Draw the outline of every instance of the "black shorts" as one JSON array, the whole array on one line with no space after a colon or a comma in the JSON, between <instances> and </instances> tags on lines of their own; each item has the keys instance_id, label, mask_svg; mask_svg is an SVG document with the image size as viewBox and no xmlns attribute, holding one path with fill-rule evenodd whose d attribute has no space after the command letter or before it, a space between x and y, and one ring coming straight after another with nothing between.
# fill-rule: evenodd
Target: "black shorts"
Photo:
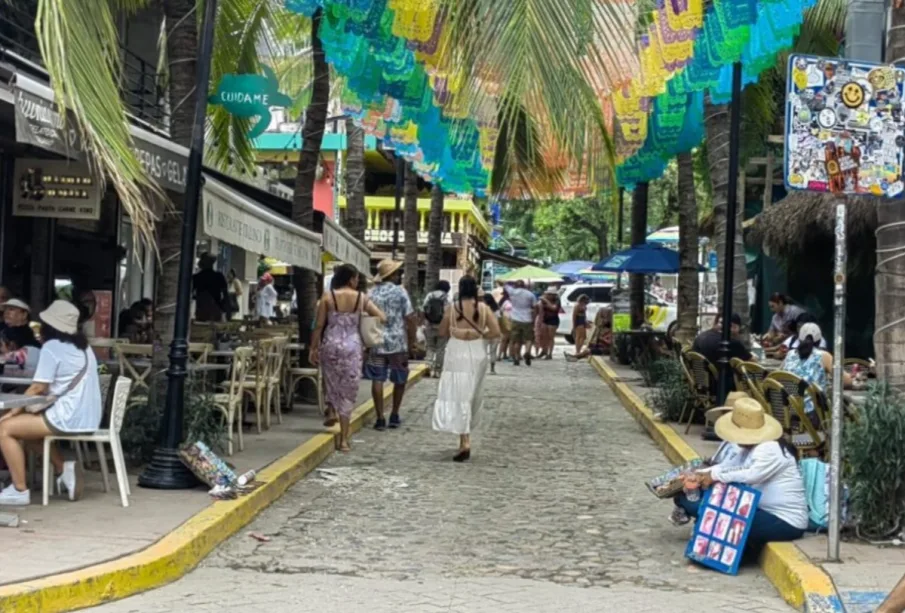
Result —
<instances>
[{"instance_id":1,"label":"black shorts","mask_svg":"<svg viewBox=\"0 0 905 613\"><path fill-rule=\"evenodd\" d=\"M543 325L547 326L551 326L558 327L560 323L560 320L558 316L545 316L543 319Z\"/></svg>"}]
</instances>

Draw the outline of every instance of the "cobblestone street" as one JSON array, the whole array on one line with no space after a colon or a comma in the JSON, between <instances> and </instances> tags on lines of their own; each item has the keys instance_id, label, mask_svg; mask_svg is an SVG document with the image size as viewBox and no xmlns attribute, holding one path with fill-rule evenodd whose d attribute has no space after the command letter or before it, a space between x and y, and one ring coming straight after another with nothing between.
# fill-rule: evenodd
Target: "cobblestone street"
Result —
<instances>
[{"instance_id":1,"label":"cobblestone street","mask_svg":"<svg viewBox=\"0 0 905 613\"><path fill-rule=\"evenodd\" d=\"M106 613L188 611L227 613L242 611L344 613L475 613L505 611L523 613L616 612L669 612L790 611L756 567L745 568L739 577L729 577L688 565L683 555L690 529L672 527L666 520L671 504L653 499L642 481L668 468L668 462L587 363L567 364L560 358L530 366L499 365L497 376L488 376L485 409L474 432L472 462L460 465L451 462L457 440L429 429L436 380L424 380L409 390L403 409L403 427L397 431L362 431L353 439L354 451L347 455L336 454L208 558L199 569L177 583L143 595L94 609ZM272 540L263 543L248 536L253 531Z\"/></svg>"}]
</instances>

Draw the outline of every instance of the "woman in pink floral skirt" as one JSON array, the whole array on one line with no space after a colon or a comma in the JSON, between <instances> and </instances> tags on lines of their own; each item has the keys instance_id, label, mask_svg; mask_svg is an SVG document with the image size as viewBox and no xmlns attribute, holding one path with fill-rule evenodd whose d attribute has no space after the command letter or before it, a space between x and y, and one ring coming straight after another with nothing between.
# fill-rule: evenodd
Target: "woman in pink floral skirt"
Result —
<instances>
[{"instance_id":1,"label":"woman in pink floral skirt","mask_svg":"<svg viewBox=\"0 0 905 613\"><path fill-rule=\"evenodd\" d=\"M340 425L339 451L350 451L350 420L358 392L362 372L364 349L360 334L360 321L363 311L385 323L385 314L358 289L360 276L356 268L346 263L335 268L330 290L325 293L319 304L309 357L312 364L320 365L326 389L326 401L328 408L328 418L324 425L333 425L338 418Z\"/></svg>"}]
</instances>

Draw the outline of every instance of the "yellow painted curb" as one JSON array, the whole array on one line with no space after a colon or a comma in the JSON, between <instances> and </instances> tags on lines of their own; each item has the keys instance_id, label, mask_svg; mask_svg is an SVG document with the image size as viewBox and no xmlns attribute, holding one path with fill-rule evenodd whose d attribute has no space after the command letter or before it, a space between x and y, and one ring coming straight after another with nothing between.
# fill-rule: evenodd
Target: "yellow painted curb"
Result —
<instances>
[{"instance_id":1,"label":"yellow painted curb","mask_svg":"<svg viewBox=\"0 0 905 613\"><path fill-rule=\"evenodd\" d=\"M265 508L280 497L288 488L324 461L334 450L334 433L326 432L314 436L260 472L256 478L263 484L248 495L232 501L221 501L208 507L147 548L120 558L77 570L20 583L0 587L0 613L55 613L94 606L156 588L180 578L190 571L215 547L237 532ZM369 400L358 407L353 414L351 426L353 432L358 431L373 412L373 401ZM409 385L419 380L428 369L424 365L413 368L408 379ZM393 386L388 385L385 392L385 399L392 394Z\"/></svg>"},{"instance_id":2,"label":"yellow painted curb","mask_svg":"<svg viewBox=\"0 0 905 613\"><path fill-rule=\"evenodd\" d=\"M814 603L835 600L836 591L830 577L820 568L812 563L794 543L769 543L760 556L759 563L764 573L773 584L781 596L788 604L800 609ZM673 464L682 464L699 457L692 447L686 443L670 425L657 421L642 399L625 383L621 382L619 377L602 357L594 356L590 358L591 364L617 396L631 415L643 426Z\"/></svg>"}]
</instances>

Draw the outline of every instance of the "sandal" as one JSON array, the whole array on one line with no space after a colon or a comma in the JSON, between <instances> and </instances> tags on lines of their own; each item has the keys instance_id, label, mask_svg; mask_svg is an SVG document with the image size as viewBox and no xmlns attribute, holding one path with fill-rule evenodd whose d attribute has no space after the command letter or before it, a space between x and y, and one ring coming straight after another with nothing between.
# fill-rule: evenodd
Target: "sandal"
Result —
<instances>
[{"instance_id":1,"label":"sandal","mask_svg":"<svg viewBox=\"0 0 905 613\"><path fill-rule=\"evenodd\" d=\"M331 427L337 424L339 420L335 411L336 410L330 410L326 415L323 424L326 427Z\"/></svg>"},{"instance_id":2,"label":"sandal","mask_svg":"<svg viewBox=\"0 0 905 613\"><path fill-rule=\"evenodd\" d=\"M453 461L456 462L461 463L466 461L470 459L470 448L468 449L461 450L454 456Z\"/></svg>"}]
</instances>

